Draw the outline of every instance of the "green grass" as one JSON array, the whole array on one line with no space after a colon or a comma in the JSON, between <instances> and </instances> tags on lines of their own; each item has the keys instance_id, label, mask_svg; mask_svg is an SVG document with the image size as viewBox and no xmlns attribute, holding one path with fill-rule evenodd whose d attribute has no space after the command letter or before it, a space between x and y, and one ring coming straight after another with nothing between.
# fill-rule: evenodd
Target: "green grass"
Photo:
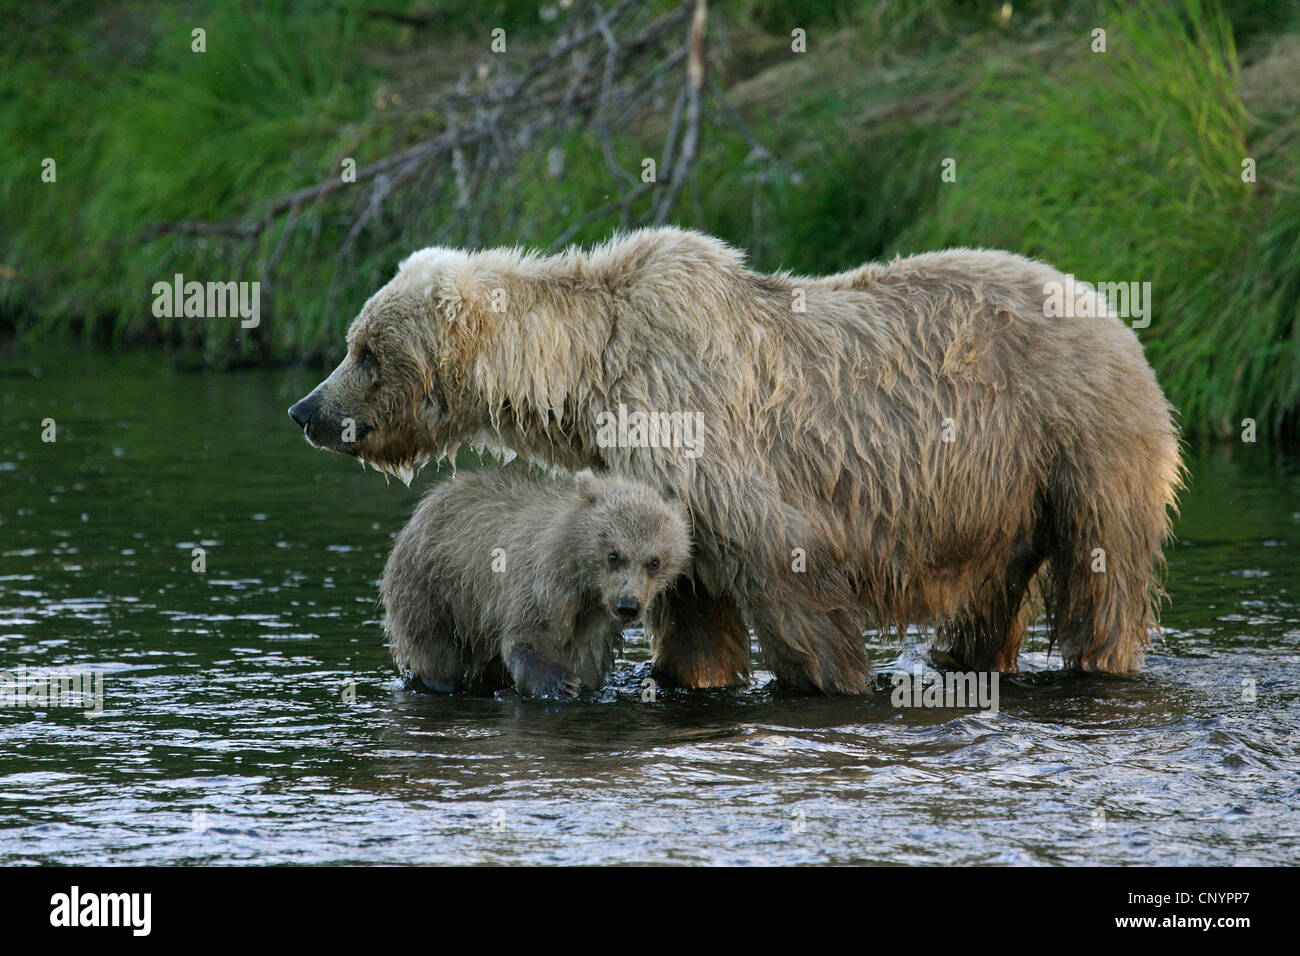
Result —
<instances>
[{"instance_id":1,"label":"green grass","mask_svg":"<svg viewBox=\"0 0 1300 956\"><path fill-rule=\"evenodd\" d=\"M750 250L755 266L822 274L869 259L952 245L998 246L1041 257L1083 279L1152 282L1153 323L1139 335L1188 432L1227 435L1251 417L1267 432L1294 427L1300 407L1300 173L1295 154L1300 95L1283 82L1260 111L1244 109L1236 50L1262 57L1282 35L1300 30L1300 0L1110 4L1093 0L1037 0L1010 6L977 0L745 2L713 6L714 74L777 164L756 160L746 139L716 116L706 128L697 167L672 220L706 229ZM443 118L404 109L434 94L480 53L493 26L508 30L512 57L525 57L555 33L534 3L355 0L270 4L199 0L190 3L16 5L0 48L0 329L31 341L71 337L98 344L157 343L188 365L335 357L347 322L407 251L429 244L551 244L578 219L616 194L596 139L581 131L532 145L472 218L455 207L447 168L387 204L345 259L338 255L353 213L347 200L305 206L288 231L280 220L256 240L141 235L163 220L252 220L270 197L338 174L343 157L364 164L439 129ZM151 286L177 272L199 279L262 281L264 325L251 336L230 321L154 319ZM651 110L614 144L619 163L633 171L663 143L664 110ZM586 224L572 239L598 242L619 223L615 213ZM789 30L808 30L809 53L790 52ZM1260 183L1241 182L1241 159L1257 159ZM1107 29L1108 53L1089 52L1090 31ZM427 27L410 26L374 11L434 18ZM208 53L190 52L190 29L206 29ZM563 150L564 174L548 175L546 152ZM39 179L44 156L58 160L57 184ZM957 183L939 182L944 157L957 160Z\"/></svg>"},{"instance_id":2,"label":"green grass","mask_svg":"<svg viewBox=\"0 0 1300 956\"><path fill-rule=\"evenodd\" d=\"M341 130L365 108L364 89L347 70L347 53L356 38L356 18L327 9L294 8L295 13L229 4L192 19L164 9L137 28L147 35L132 40L148 49L118 69L111 82L75 59L75 36L55 58L25 60L5 76L0 117L0 148L13 162L0 184L0 196L8 210L2 262L26 281L1 285L4 303L22 309L35 333L77 327L121 341L151 334L170 340L196 334L220 342L230 329L184 330L170 320L154 320L149 310L151 284L177 271L223 279L258 279L249 272L256 249L226 249L207 239L178 246L174 239L137 241L153 222L216 219L252 211L258 199L328 175ZM57 183L41 182L40 161L47 155L57 161ZM190 31L195 23L206 31L207 53L192 52Z\"/></svg>"},{"instance_id":3,"label":"green grass","mask_svg":"<svg viewBox=\"0 0 1300 956\"><path fill-rule=\"evenodd\" d=\"M1295 281L1295 202L1286 198L1290 183L1246 184L1241 177L1243 159L1251 155L1230 23L1216 9L1194 0L1177 4L1134 4L1107 17L1107 53L1080 52L1055 71L984 89L969 109L974 119L954 132L948 154L957 160L957 182L939 186L936 205L901 235L897 247L905 252L957 244L1006 248L1036 256L1089 281L1152 282L1152 325L1138 334L1189 432L1228 435L1247 416L1276 431L1296 407L1294 363L1286 375L1285 349L1294 347L1296 303L1282 292ZM1264 196L1279 189L1283 198L1270 203Z\"/></svg>"}]
</instances>

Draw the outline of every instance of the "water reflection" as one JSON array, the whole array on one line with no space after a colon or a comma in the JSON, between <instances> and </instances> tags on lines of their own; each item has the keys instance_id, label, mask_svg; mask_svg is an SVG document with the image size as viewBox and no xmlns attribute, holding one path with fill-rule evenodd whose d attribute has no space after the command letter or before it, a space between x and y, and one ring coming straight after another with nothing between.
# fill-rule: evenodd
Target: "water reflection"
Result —
<instances>
[{"instance_id":1,"label":"water reflection","mask_svg":"<svg viewBox=\"0 0 1300 956\"><path fill-rule=\"evenodd\" d=\"M786 697L761 685L740 693L660 691L643 702L647 645L635 637L609 686L594 699L566 704L410 695L392 673L378 625L375 584L391 539L420 493L362 471L346 460L310 451L282 418L287 401L311 384L312 370L179 376L151 356L62 358L34 378L25 359L0 383L0 666L103 671L104 715L92 718L75 709L0 709L0 863L391 862L625 862L1188 863L1297 862L1300 761L1294 736L1299 714L1300 458L1259 445L1198 452L1169 562L1167 629L1140 678L1062 679L1041 628L1029 637L1020 678L1002 681L997 715L891 706L888 675L924 660L915 642L871 639L879 689L861 700ZM58 422L57 443L39 441L44 417ZM204 550L206 570L193 571L194 549Z\"/></svg>"}]
</instances>

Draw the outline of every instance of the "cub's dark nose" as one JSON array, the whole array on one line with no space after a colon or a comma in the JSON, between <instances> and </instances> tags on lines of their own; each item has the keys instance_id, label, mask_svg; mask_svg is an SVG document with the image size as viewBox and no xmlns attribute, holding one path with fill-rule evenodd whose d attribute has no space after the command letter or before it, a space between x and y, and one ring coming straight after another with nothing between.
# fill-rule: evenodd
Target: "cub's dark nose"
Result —
<instances>
[{"instance_id":1,"label":"cub's dark nose","mask_svg":"<svg viewBox=\"0 0 1300 956\"><path fill-rule=\"evenodd\" d=\"M316 403L313 393L300 400L288 409L289 416L300 429L306 427L316 409Z\"/></svg>"},{"instance_id":2,"label":"cub's dark nose","mask_svg":"<svg viewBox=\"0 0 1300 956\"><path fill-rule=\"evenodd\" d=\"M623 597L619 599L616 606L616 610L619 616L626 621L634 620L640 613L640 604L635 599Z\"/></svg>"}]
</instances>

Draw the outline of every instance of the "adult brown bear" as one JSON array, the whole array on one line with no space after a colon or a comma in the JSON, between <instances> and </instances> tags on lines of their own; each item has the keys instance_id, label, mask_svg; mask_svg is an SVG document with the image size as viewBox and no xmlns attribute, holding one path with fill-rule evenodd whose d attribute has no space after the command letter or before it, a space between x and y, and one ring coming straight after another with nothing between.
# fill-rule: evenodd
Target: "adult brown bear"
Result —
<instances>
[{"instance_id":1,"label":"adult brown bear","mask_svg":"<svg viewBox=\"0 0 1300 956\"><path fill-rule=\"evenodd\" d=\"M748 623L758 636L766 664L786 687L831 693L861 693L871 672L862 637L867 615L884 626L935 625L937 644L971 668L1014 670L1025 629L1024 596L1040 567L1045 567L1056 640L1069 668L1123 673L1139 666L1158 605L1161 550L1181 473L1176 425L1135 335L1094 296L1076 318L1055 314L1049 289L1068 278L1046 265L1007 253L964 249L922 255L821 278L752 272L733 248L696 232L657 229L634 232L594 249L541 258L514 250L425 250L410 256L351 324L345 360L289 413L314 445L360 458L407 479L425 462L471 443L573 471L590 467L641 480L687 505L695 544L692 570L662 601L652 627L656 671L666 680L694 687L738 685L750 675ZM689 443L645 429L610 429L635 413L684 414L704 427Z\"/></svg>"}]
</instances>

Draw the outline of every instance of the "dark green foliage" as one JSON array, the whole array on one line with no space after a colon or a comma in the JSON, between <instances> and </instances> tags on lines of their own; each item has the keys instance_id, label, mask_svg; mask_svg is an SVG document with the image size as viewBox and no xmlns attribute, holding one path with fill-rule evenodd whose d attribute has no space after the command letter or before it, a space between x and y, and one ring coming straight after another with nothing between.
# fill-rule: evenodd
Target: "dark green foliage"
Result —
<instances>
[{"instance_id":1,"label":"dark green foliage","mask_svg":"<svg viewBox=\"0 0 1300 956\"><path fill-rule=\"evenodd\" d=\"M1300 21L1295 0L1106 4L1094 2L774 2L711 3L712 72L758 141L777 158L771 163L710 102L696 168L673 209L673 222L703 228L750 250L755 266L824 274L875 258L951 245L997 246L1040 257L1086 280L1151 281L1153 324L1139 333L1188 432L1228 434L1252 417L1266 429L1283 430L1300 410L1300 188L1297 72L1283 65L1260 104L1244 108L1237 44L1255 59L1294 40ZM566 15L555 4L349 0L272 4L198 0L187 4L10 4L0 56L0 328L27 339L72 336L99 343L157 342L194 364L334 357L349 319L407 251L429 244L551 246L583 216L621 193L593 132L579 128L533 144L492 185L492 202L473 218L456 209L448 164L434 164L411 190L392 198L340 256L357 209L341 195L275 220L255 239L149 233L163 221L254 222L272 197L337 176L345 157L363 166L443 129L443 114L417 108L485 54L492 28L504 28L519 67L554 38ZM154 318L152 285L179 272L190 278L263 282L263 327L243 335L236 321ZM652 104L615 139L615 159L629 173L661 150L670 104ZM575 229L571 241L600 241L621 223L617 210ZM1107 53L1090 52L1091 30L1107 29ZM789 50L794 27L807 30L808 53ZM191 52L191 29L206 30L207 53ZM1259 183L1241 182L1245 157L1257 161ZM957 162L957 183L939 181L944 158ZM40 181L45 157L57 161L57 183ZM650 193L629 207L634 217L651 209ZM547 154L558 148L564 160L557 175Z\"/></svg>"}]
</instances>

